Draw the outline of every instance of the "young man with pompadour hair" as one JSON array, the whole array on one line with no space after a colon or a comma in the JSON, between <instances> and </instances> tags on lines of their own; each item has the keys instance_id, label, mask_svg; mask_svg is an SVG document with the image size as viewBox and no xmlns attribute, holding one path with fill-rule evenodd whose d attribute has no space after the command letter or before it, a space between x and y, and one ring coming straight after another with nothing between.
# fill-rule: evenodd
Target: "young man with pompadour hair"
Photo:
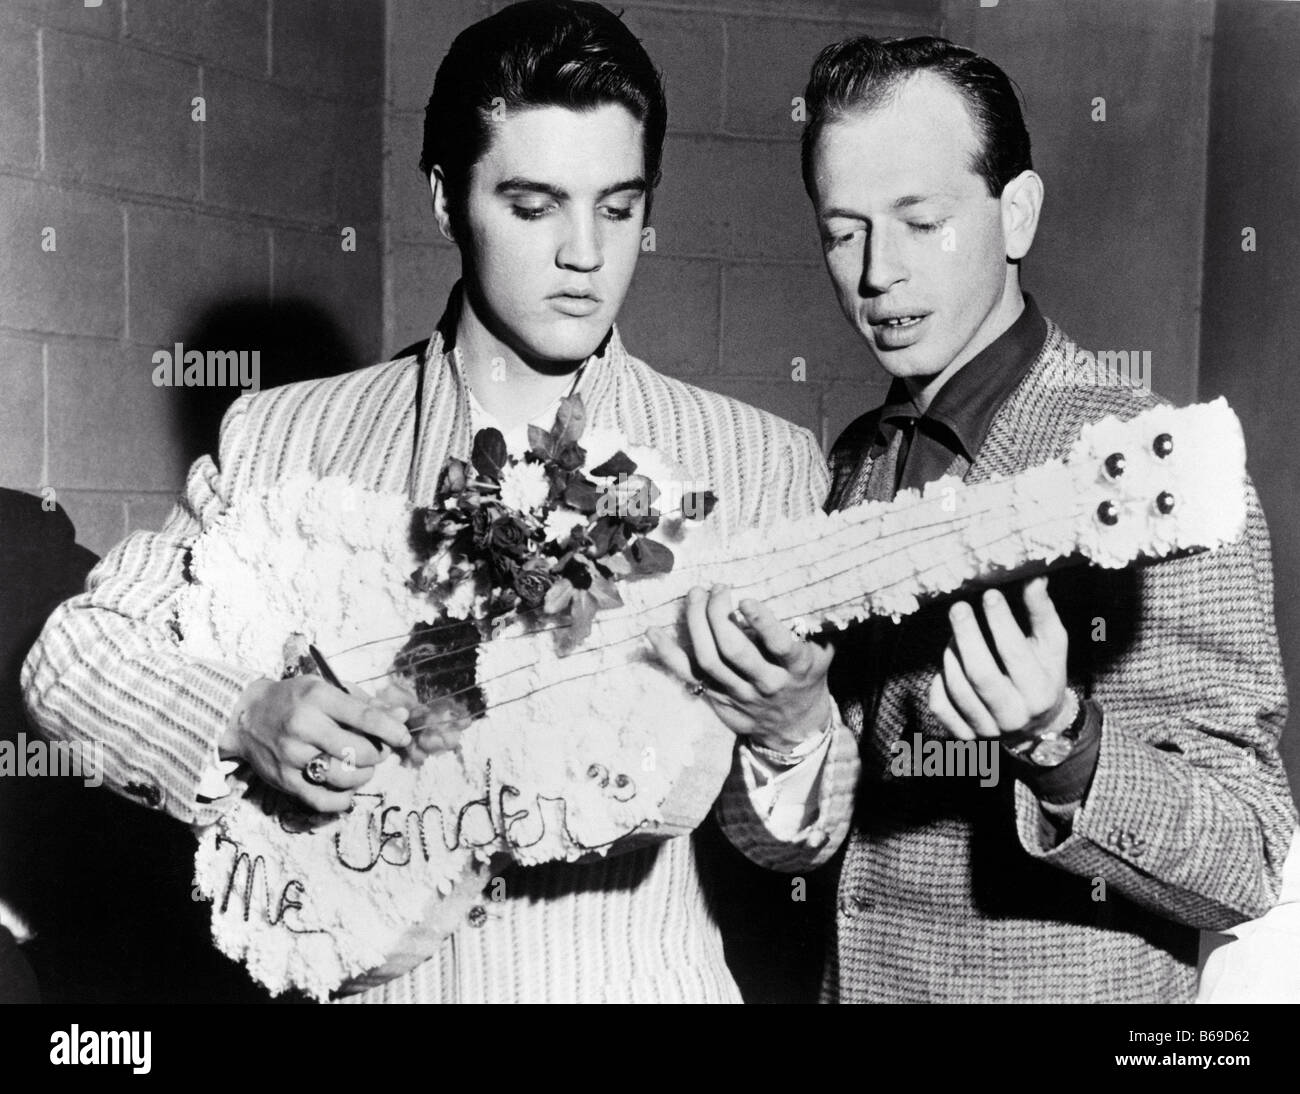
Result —
<instances>
[{"instance_id":1,"label":"young man with pompadour hair","mask_svg":"<svg viewBox=\"0 0 1300 1094\"><path fill-rule=\"evenodd\" d=\"M618 18L595 2L530 0L504 9L461 32L441 65L427 110L421 169L427 176L439 229L461 250L462 276L432 337L413 354L347 375L273 389L240 400L225 417L217 461L203 456L191 470L185 496L159 533L136 532L92 573L87 592L57 609L25 667L26 700L34 718L52 737L103 741L106 781L125 795L188 823L210 824L256 778L324 813L344 812L384 755L370 739L396 750L454 748L453 738L411 739L403 708L334 689L315 677L268 680L237 665L197 661L181 653L170 625L175 598L185 584L186 549L237 499L291 475L345 476L359 485L429 503L448 456L467 457L476 431L494 425L509 439L553 422L561 397L579 393L592 423L664 452L711 485L719 501L713 518L731 530L809 514L821 505L829 482L824 461L810 432L747 405L659 374L625 350L614 323L632 278L661 161L667 109L658 73L638 41ZM363 1001L610 1002L739 1002L688 837L586 863L510 869L501 901L487 901L416 970L356 997ZM785 736L833 739L836 724L825 678L829 656L813 643L796 643L764 662L777 683L730 705L725 719L732 730L779 749Z\"/></svg>"}]
</instances>

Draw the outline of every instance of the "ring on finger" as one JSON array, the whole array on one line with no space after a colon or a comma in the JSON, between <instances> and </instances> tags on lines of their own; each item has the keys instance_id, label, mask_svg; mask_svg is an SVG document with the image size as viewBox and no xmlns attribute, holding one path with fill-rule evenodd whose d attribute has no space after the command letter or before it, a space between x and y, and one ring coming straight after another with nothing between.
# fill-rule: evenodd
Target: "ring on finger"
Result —
<instances>
[{"instance_id":1,"label":"ring on finger","mask_svg":"<svg viewBox=\"0 0 1300 1094\"><path fill-rule=\"evenodd\" d=\"M320 786L326 782L332 758L328 753L320 752L310 760L303 768L303 777L310 784Z\"/></svg>"},{"instance_id":2,"label":"ring on finger","mask_svg":"<svg viewBox=\"0 0 1300 1094\"><path fill-rule=\"evenodd\" d=\"M686 687L692 696L701 697L707 692L708 688L704 683L697 679L692 679L686 683Z\"/></svg>"}]
</instances>

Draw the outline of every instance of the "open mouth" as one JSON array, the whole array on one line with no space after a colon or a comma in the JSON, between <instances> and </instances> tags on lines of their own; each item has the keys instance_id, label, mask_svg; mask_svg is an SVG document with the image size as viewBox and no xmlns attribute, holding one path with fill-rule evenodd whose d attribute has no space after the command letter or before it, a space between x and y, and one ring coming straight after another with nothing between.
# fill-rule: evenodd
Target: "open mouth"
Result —
<instances>
[{"instance_id":1,"label":"open mouth","mask_svg":"<svg viewBox=\"0 0 1300 1094\"><path fill-rule=\"evenodd\" d=\"M888 350L905 349L922 336L921 329L931 313L901 313L877 318L869 318L873 339L878 348Z\"/></svg>"}]
</instances>

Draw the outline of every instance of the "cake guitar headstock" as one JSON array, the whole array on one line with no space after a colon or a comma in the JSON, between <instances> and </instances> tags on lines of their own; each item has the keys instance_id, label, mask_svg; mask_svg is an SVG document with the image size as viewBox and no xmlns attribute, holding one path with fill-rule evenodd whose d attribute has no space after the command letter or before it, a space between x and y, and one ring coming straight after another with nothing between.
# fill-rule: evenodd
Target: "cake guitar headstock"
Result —
<instances>
[{"instance_id":1,"label":"cake guitar headstock","mask_svg":"<svg viewBox=\"0 0 1300 1094\"><path fill-rule=\"evenodd\" d=\"M1239 422L1222 397L1214 402L1181 408L1156 406L1124 422L1112 417L1086 427L1066 461L1090 518L1087 528L1080 528L1080 550L1098 565L1117 567L1139 558L1217 547L1239 536L1245 521L1245 449Z\"/></svg>"}]
</instances>

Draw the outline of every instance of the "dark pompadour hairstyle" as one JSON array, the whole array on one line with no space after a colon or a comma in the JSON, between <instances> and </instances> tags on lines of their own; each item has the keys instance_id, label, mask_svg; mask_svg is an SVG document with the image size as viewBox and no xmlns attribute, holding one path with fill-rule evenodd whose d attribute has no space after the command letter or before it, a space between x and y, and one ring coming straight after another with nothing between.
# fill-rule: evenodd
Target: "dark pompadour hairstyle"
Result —
<instances>
[{"instance_id":1,"label":"dark pompadour hairstyle","mask_svg":"<svg viewBox=\"0 0 1300 1094\"><path fill-rule=\"evenodd\" d=\"M929 72L946 80L961 95L972 118L979 142L971 169L984 180L991 195L999 196L1007 182L1032 166L1030 140L1015 87L1000 66L970 50L935 36L882 40L863 35L825 47L814 62L805 94L807 120L802 139L802 168L805 187L812 195L812 156L822 126L847 113L881 106L905 80L920 72Z\"/></svg>"},{"instance_id":2,"label":"dark pompadour hairstyle","mask_svg":"<svg viewBox=\"0 0 1300 1094\"><path fill-rule=\"evenodd\" d=\"M668 113L660 75L637 38L618 17L600 4L575 0L524 0L470 26L457 36L439 68L425 114L420 168L427 178L435 164L443 169L451 210L463 213L471 169L488 148L494 111L556 105L582 110L612 103L624 105L644 126L644 159L647 185L652 189L659 181Z\"/></svg>"}]
</instances>

